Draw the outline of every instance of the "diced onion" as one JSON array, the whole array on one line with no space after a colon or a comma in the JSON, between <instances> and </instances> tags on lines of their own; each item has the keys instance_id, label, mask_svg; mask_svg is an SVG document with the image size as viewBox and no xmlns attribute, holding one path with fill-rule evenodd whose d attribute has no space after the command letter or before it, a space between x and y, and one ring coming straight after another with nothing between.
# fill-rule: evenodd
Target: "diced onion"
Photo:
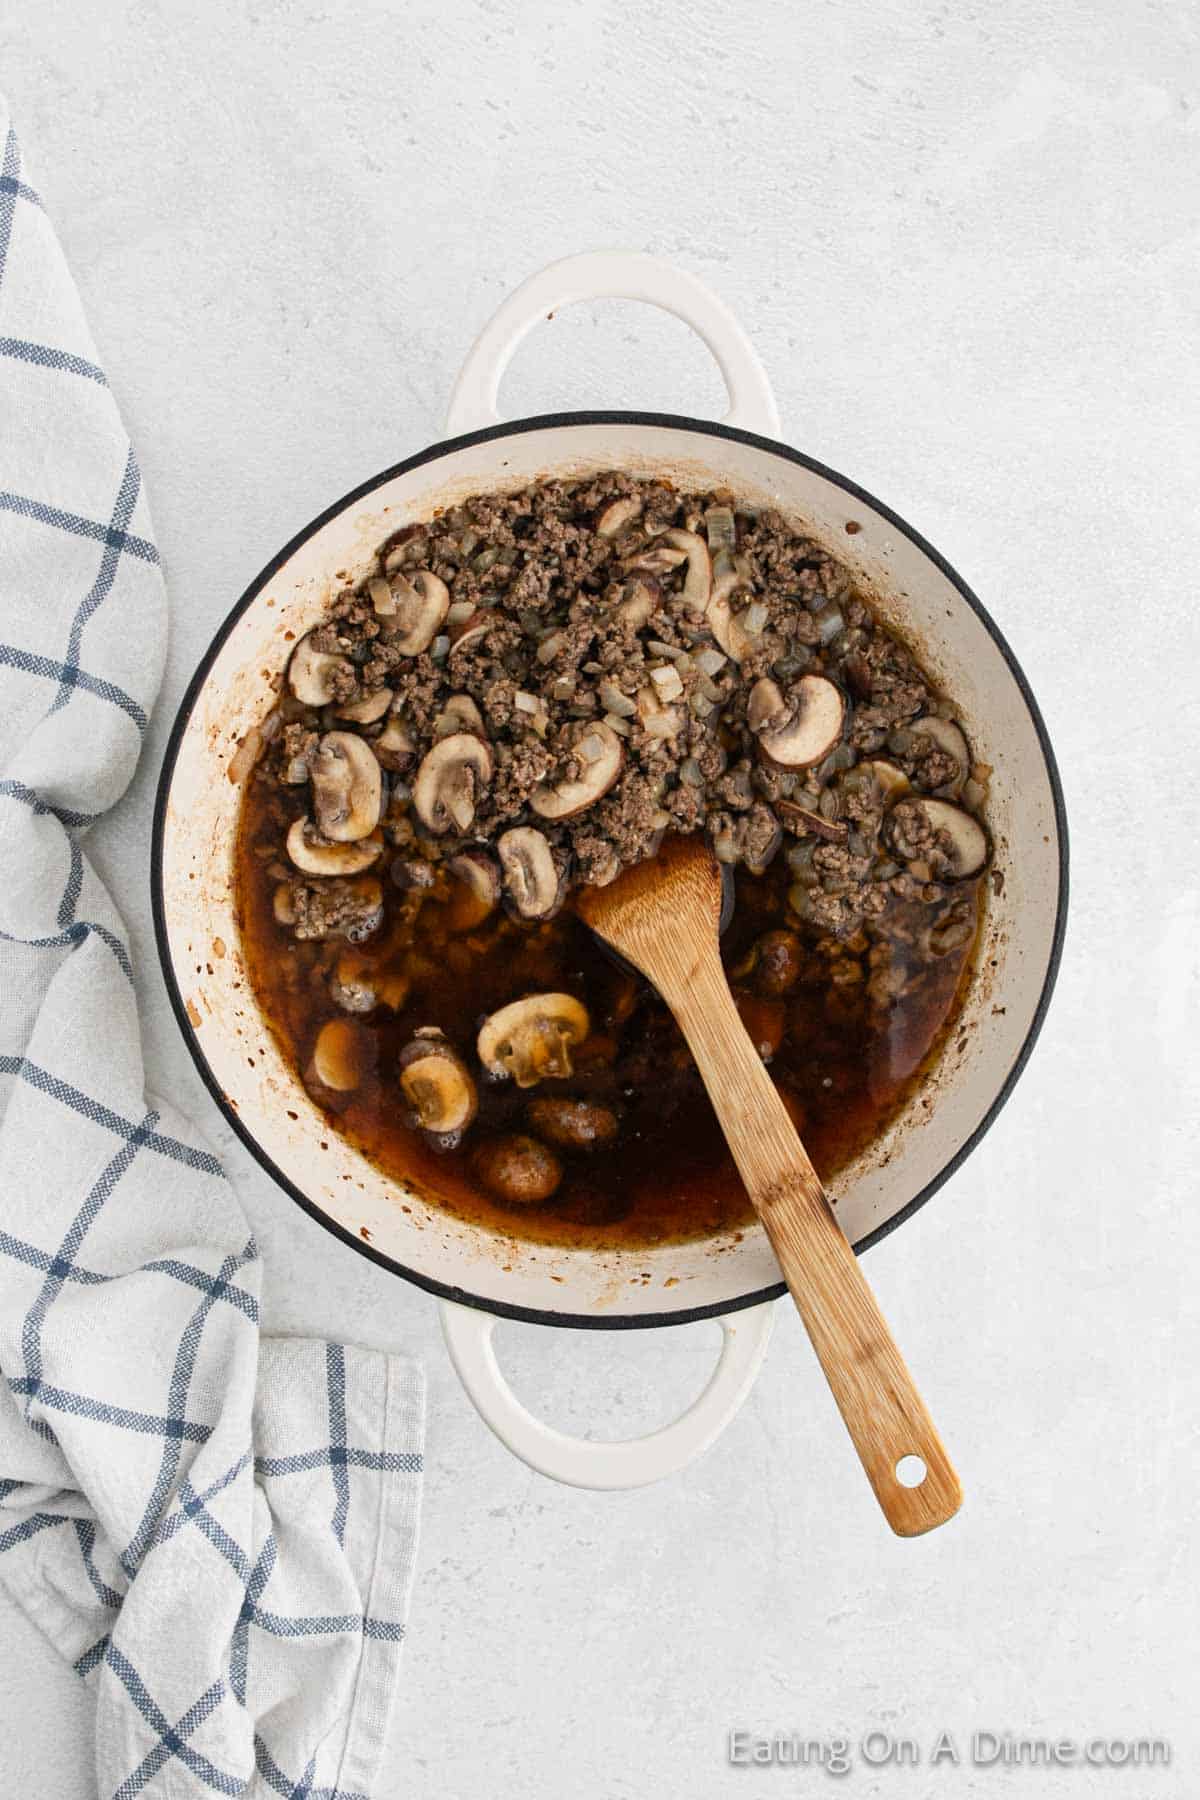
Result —
<instances>
[{"instance_id":1,"label":"diced onion","mask_svg":"<svg viewBox=\"0 0 1200 1800\"><path fill-rule=\"evenodd\" d=\"M711 552L723 548L733 549L736 544L736 531L734 515L732 508L723 506L709 508L704 516L708 543Z\"/></svg>"},{"instance_id":2,"label":"diced onion","mask_svg":"<svg viewBox=\"0 0 1200 1800\"><path fill-rule=\"evenodd\" d=\"M396 602L389 583L381 577L374 577L368 583L368 590L375 613L382 617L390 617L396 613Z\"/></svg>"},{"instance_id":3,"label":"diced onion","mask_svg":"<svg viewBox=\"0 0 1200 1800\"><path fill-rule=\"evenodd\" d=\"M635 703L610 681L602 681L598 687L598 695L601 703L608 712L622 718L633 718L637 709Z\"/></svg>"},{"instance_id":4,"label":"diced onion","mask_svg":"<svg viewBox=\"0 0 1200 1800\"><path fill-rule=\"evenodd\" d=\"M665 657L673 661L681 657L685 654L682 650L657 639L647 639L647 648L652 654Z\"/></svg>"},{"instance_id":5,"label":"diced onion","mask_svg":"<svg viewBox=\"0 0 1200 1800\"><path fill-rule=\"evenodd\" d=\"M470 617L476 609L475 602L467 600L453 602L448 609L446 617L447 623L452 626L463 622Z\"/></svg>"},{"instance_id":6,"label":"diced onion","mask_svg":"<svg viewBox=\"0 0 1200 1800\"><path fill-rule=\"evenodd\" d=\"M514 705L517 710L530 715L535 714L539 709L539 701L535 695L522 691L517 691L514 696Z\"/></svg>"},{"instance_id":7,"label":"diced onion","mask_svg":"<svg viewBox=\"0 0 1200 1800\"><path fill-rule=\"evenodd\" d=\"M551 662L563 644L564 639L562 632L551 632L539 645L536 655L539 664L545 665Z\"/></svg>"},{"instance_id":8,"label":"diced onion","mask_svg":"<svg viewBox=\"0 0 1200 1800\"><path fill-rule=\"evenodd\" d=\"M432 661L436 662L444 660L448 654L450 641L448 635L443 634L434 638L429 650L429 654Z\"/></svg>"},{"instance_id":9,"label":"diced onion","mask_svg":"<svg viewBox=\"0 0 1200 1800\"><path fill-rule=\"evenodd\" d=\"M844 629L845 620L840 608L835 605L828 605L814 615L818 630L819 640L822 645L828 644Z\"/></svg>"},{"instance_id":10,"label":"diced onion","mask_svg":"<svg viewBox=\"0 0 1200 1800\"><path fill-rule=\"evenodd\" d=\"M702 787L704 783L704 777L698 761L694 758L689 757L682 761L679 768L679 775L682 782L694 787Z\"/></svg>"},{"instance_id":11,"label":"diced onion","mask_svg":"<svg viewBox=\"0 0 1200 1800\"><path fill-rule=\"evenodd\" d=\"M694 660L696 665L704 675L711 678L717 675L725 665L728 659L725 655L715 648L705 648L695 654Z\"/></svg>"},{"instance_id":12,"label":"diced onion","mask_svg":"<svg viewBox=\"0 0 1200 1800\"><path fill-rule=\"evenodd\" d=\"M651 669L650 679L661 699L672 702L683 694L683 683L676 669L671 667Z\"/></svg>"},{"instance_id":13,"label":"diced onion","mask_svg":"<svg viewBox=\"0 0 1200 1800\"><path fill-rule=\"evenodd\" d=\"M606 713L603 721L608 727L619 735L627 737L631 734L631 726L627 720L611 713Z\"/></svg>"},{"instance_id":14,"label":"diced onion","mask_svg":"<svg viewBox=\"0 0 1200 1800\"><path fill-rule=\"evenodd\" d=\"M257 727L251 727L231 759L227 771L229 779L235 784L241 784L249 777L261 756L264 746L262 735Z\"/></svg>"},{"instance_id":15,"label":"diced onion","mask_svg":"<svg viewBox=\"0 0 1200 1800\"><path fill-rule=\"evenodd\" d=\"M755 637L760 636L765 628L769 616L767 607L761 601L752 601L741 614L738 623L748 636Z\"/></svg>"}]
</instances>

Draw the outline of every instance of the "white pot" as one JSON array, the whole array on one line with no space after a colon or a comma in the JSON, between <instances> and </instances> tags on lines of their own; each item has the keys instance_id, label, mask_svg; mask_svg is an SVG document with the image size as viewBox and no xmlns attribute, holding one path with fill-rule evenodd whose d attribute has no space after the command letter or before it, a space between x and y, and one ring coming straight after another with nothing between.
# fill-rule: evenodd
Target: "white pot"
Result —
<instances>
[{"instance_id":1,"label":"white pot","mask_svg":"<svg viewBox=\"0 0 1200 1800\"><path fill-rule=\"evenodd\" d=\"M754 352L725 306L694 279L641 254L598 253L558 263L525 283L499 310L468 357L449 406L448 439L374 478L307 525L253 582L222 625L185 695L168 747L155 816L153 886L158 947L177 1015L200 1071L228 1120L262 1165L310 1214L357 1251L445 1298L444 1323L453 1360L481 1413L520 1456L555 1478L598 1487L637 1485L678 1468L709 1445L746 1395L761 1360L781 1279L762 1231L648 1250L577 1250L531 1245L458 1220L389 1180L327 1128L257 1013L243 963L233 902L232 852L239 793L225 772L240 737L267 712L292 642L319 618L335 586L365 570L379 540L402 525L477 491L520 487L541 476L574 476L617 466L698 486L728 486L795 519L849 565L880 611L917 642L934 677L960 702L976 756L992 765L990 819L1005 884L988 905L985 943L959 1026L932 1080L887 1134L837 1179L838 1219L860 1250L902 1222L947 1179L995 1118L1032 1048L1053 987L1066 913L1066 827L1053 755L1029 685L995 624L960 578L914 530L851 482L780 443L774 399ZM637 413L567 413L501 424L494 409L500 377L518 342L549 313L570 301L603 297L639 298L677 313L706 340L724 374L732 406L723 424ZM561 1326L654 1327L717 1315L726 1332L715 1377L688 1414L652 1437L615 1445L572 1441L535 1421L505 1385L489 1339L497 1314Z\"/></svg>"}]
</instances>

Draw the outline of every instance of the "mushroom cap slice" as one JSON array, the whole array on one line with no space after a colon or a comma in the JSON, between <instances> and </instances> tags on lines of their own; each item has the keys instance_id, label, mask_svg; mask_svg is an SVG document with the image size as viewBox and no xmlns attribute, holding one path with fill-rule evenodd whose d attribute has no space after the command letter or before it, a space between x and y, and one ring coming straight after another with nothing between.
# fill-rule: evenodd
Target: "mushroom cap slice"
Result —
<instances>
[{"instance_id":1,"label":"mushroom cap slice","mask_svg":"<svg viewBox=\"0 0 1200 1800\"><path fill-rule=\"evenodd\" d=\"M485 735L484 722L477 703L468 694L454 694L449 697L434 723L434 735L436 739L458 732L469 732L481 737Z\"/></svg>"},{"instance_id":2,"label":"mushroom cap slice","mask_svg":"<svg viewBox=\"0 0 1200 1800\"><path fill-rule=\"evenodd\" d=\"M585 810L604 796L618 779L625 756L621 740L610 727L601 722L586 727L574 747L584 767L579 777L537 787L530 797L530 806L540 817L553 821L566 820ZM594 745L595 754L583 748Z\"/></svg>"},{"instance_id":3,"label":"mushroom cap slice","mask_svg":"<svg viewBox=\"0 0 1200 1800\"><path fill-rule=\"evenodd\" d=\"M310 765L310 777L317 825L325 838L336 843L352 843L369 836L378 826L382 805L382 776L380 766L369 744L362 738L350 732L335 731L323 735Z\"/></svg>"},{"instance_id":4,"label":"mushroom cap slice","mask_svg":"<svg viewBox=\"0 0 1200 1800\"><path fill-rule=\"evenodd\" d=\"M857 764L854 772L868 775L878 788L884 801L895 800L910 790L909 778L898 765L885 758L873 758Z\"/></svg>"},{"instance_id":5,"label":"mushroom cap slice","mask_svg":"<svg viewBox=\"0 0 1200 1800\"><path fill-rule=\"evenodd\" d=\"M347 657L317 650L311 640L314 633L310 632L300 639L293 650L288 667L288 681L293 694L302 704L317 707L325 706L333 700L333 678L340 670L354 675L354 666Z\"/></svg>"},{"instance_id":6,"label":"mushroom cap slice","mask_svg":"<svg viewBox=\"0 0 1200 1800\"><path fill-rule=\"evenodd\" d=\"M705 613L711 598L713 578L712 565L707 541L698 534L677 528L672 528L663 534L662 542L685 553L687 560L687 570L682 595L686 607L699 616Z\"/></svg>"},{"instance_id":7,"label":"mushroom cap slice","mask_svg":"<svg viewBox=\"0 0 1200 1800\"><path fill-rule=\"evenodd\" d=\"M482 845L466 850L450 859L443 865L456 884L446 905L447 923L451 930L457 932L474 930L492 914L499 902L501 889L500 873L492 851Z\"/></svg>"},{"instance_id":8,"label":"mushroom cap slice","mask_svg":"<svg viewBox=\"0 0 1200 1800\"><path fill-rule=\"evenodd\" d=\"M747 633L733 613L732 596L746 584L746 578L728 550L722 548L712 560L712 578L710 595L705 613L706 622L721 650L738 664L762 645Z\"/></svg>"},{"instance_id":9,"label":"mushroom cap slice","mask_svg":"<svg viewBox=\"0 0 1200 1800\"><path fill-rule=\"evenodd\" d=\"M538 1139L525 1134L517 1133L485 1140L478 1148L473 1159L473 1168L480 1181L498 1198L509 1205L537 1205L550 1198L560 1185L563 1174L562 1165L555 1153Z\"/></svg>"},{"instance_id":10,"label":"mushroom cap slice","mask_svg":"<svg viewBox=\"0 0 1200 1800\"><path fill-rule=\"evenodd\" d=\"M946 801L930 797L914 795L897 803L889 816L891 842L899 854L907 859L920 858L927 853L928 846L918 841L913 831L916 814L935 837L935 849L945 861L950 875L957 880L976 875L986 862L988 854L988 839L983 827L965 810Z\"/></svg>"},{"instance_id":11,"label":"mushroom cap slice","mask_svg":"<svg viewBox=\"0 0 1200 1800\"><path fill-rule=\"evenodd\" d=\"M473 1121L477 1110L478 1100L475 1082L462 1060L440 1032L419 1033L400 1054L400 1084L422 1130L440 1134L461 1132Z\"/></svg>"},{"instance_id":12,"label":"mushroom cap slice","mask_svg":"<svg viewBox=\"0 0 1200 1800\"><path fill-rule=\"evenodd\" d=\"M372 751L382 767L394 772L404 768L415 754L417 745L407 722L401 714L393 713L387 720L380 735L372 741Z\"/></svg>"},{"instance_id":13,"label":"mushroom cap slice","mask_svg":"<svg viewBox=\"0 0 1200 1800\"><path fill-rule=\"evenodd\" d=\"M295 867L309 875L346 877L358 874L369 868L378 860L383 848L382 840L377 833L356 841L315 842L310 818L301 818L294 821L288 832L286 843L287 854Z\"/></svg>"},{"instance_id":14,"label":"mushroom cap slice","mask_svg":"<svg viewBox=\"0 0 1200 1800\"><path fill-rule=\"evenodd\" d=\"M452 658L460 652L477 647L495 622L496 616L494 609L486 607L478 607L470 615L452 627L449 633L450 641L448 656Z\"/></svg>"},{"instance_id":15,"label":"mushroom cap slice","mask_svg":"<svg viewBox=\"0 0 1200 1800\"><path fill-rule=\"evenodd\" d=\"M839 689L824 676L803 675L788 696L786 719L781 723L769 719L758 731L760 753L770 762L785 769L805 768L820 762L840 740L845 720L845 701ZM750 699L762 685L757 682Z\"/></svg>"},{"instance_id":16,"label":"mushroom cap slice","mask_svg":"<svg viewBox=\"0 0 1200 1800\"><path fill-rule=\"evenodd\" d=\"M587 1151L611 1144L618 1136L619 1122L615 1113L607 1106L581 1098L555 1097L542 1097L528 1103L527 1116L535 1132L558 1148L568 1150Z\"/></svg>"},{"instance_id":17,"label":"mushroom cap slice","mask_svg":"<svg viewBox=\"0 0 1200 1800\"><path fill-rule=\"evenodd\" d=\"M616 537L623 529L641 515L644 503L641 496L635 494L617 498L602 509L596 521L595 528L597 535L606 538Z\"/></svg>"},{"instance_id":18,"label":"mushroom cap slice","mask_svg":"<svg viewBox=\"0 0 1200 1800\"><path fill-rule=\"evenodd\" d=\"M953 783L955 790L960 788L969 775L971 758L966 739L958 725L937 715L917 718L907 728L914 737L923 737L934 744L954 761L957 767L957 773Z\"/></svg>"},{"instance_id":19,"label":"mushroom cap slice","mask_svg":"<svg viewBox=\"0 0 1200 1800\"><path fill-rule=\"evenodd\" d=\"M360 1085L369 1061L369 1041L361 1027L347 1019L334 1019L322 1026L315 1042L310 1067L312 1076L325 1088L340 1092L351 1091Z\"/></svg>"},{"instance_id":20,"label":"mushroom cap slice","mask_svg":"<svg viewBox=\"0 0 1200 1800\"><path fill-rule=\"evenodd\" d=\"M393 698L392 689L382 687L356 701L340 705L335 708L338 719L352 723L367 725L378 722L387 713Z\"/></svg>"},{"instance_id":21,"label":"mushroom cap slice","mask_svg":"<svg viewBox=\"0 0 1200 1800\"><path fill-rule=\"evenodd\" d=\"M557 908L562 896L562 880L549 843L543 833L532 827L516 827L502 834L496 845L504 876L505 888L517 912L524 918L548 918Z\"/></svg>"},{"instance_id":22,"label":"mushroom cap slice","mask_svg":"<svg viewBox=\"0 0 1200 1800\"><path fill-rule=\"evenodd\" d=\"M621 598L616 607L616 615L631 631L637 631L646 625L661 603L661 587L656 581L633 575L626 583Z\"/></svg>"},{"instance_id":23,"label":"mushroom cap slice","mask_svg":"<svg viewBox=\"0 0 1200 1800\"><path fill-rule=\"evenodd\" d=\"M449 594L446 584L430 570L420 568L410 577L398 572L391 577L391 587L397 603L395 613L388 623L388 639L405 655L415 655L424 651L440 630L449 608Z\"/></svg>"},{"instance_id":24,"label":"mushroom cap slice","mask_svg":"<svg viewBox=\"0 0 1200 1800\"><path fill-rule=\"evenodd\" d=\"M455 732L439 741L427 752L418 769L413 788L413 803L423 825L440 836L453 828L460 833L467 833L474 822L477 798L490 781L493 773L493 760L490 745L471 733Z\"/></svg>"},{"instance_id":25,"label":"mushroom cap slice","mask_svg":"<svg viewBox=\"0 0 1200 1800\"><path fill-rule=\"evenodd\" d=\"M748 695L746 713L748 729L756 735L782 727L789 721L789 708L777 683L769 677L762 677L753 684Z\"/></svg>"},{"instance_id":26,"label":"mushroom cap slice","mask_svg":"<svg viewBox=\"0 0 1200 1800\"><path fill-rule=\"evenodd\" d=\"M568 994L553 992L527 995L499 1009L484 1021L477 1038L477 1051L484 1068L495 1077L512 1077L518 1087L529 1088L546 1078L571 1076L574 1071L569 1050L587 1037L590 1027L589 1014L580 1002Z\"/></svg>"}]
</instances>

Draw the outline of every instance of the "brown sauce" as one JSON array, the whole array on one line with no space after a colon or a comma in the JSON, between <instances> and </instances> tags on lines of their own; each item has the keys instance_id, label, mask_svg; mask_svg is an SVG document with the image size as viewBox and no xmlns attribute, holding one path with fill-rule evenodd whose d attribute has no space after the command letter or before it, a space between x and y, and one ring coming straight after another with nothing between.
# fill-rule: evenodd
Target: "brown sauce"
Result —
<instances>
[{"instance_id":1,"label":"brown sauce","mask_svg":"<svg viewBox=\"0 0 1200 1800\"><path fill-rule=\"evenodd\" d=\"M333 1128L358 1147L384 1175L463 1218L535 1241L559 1245L640 1247L722 1233L748 1224L752 1213L698 1076L673 1020L649 985L614 965L571 909L541 924L519 923L501 913L475 931L453 931L454 907L444 898L427 899L410 930L401 926L403 896L385 879L385 923L373 938L353 950L364 968L409 983L408 997L396 1011L381 1005L358 1021L368 1038L367 1073L352 1093L318 1095ZM927 951L931 909L895 899L886 913L846 945L800 930L800 975L788 993L773 996L754 949L767 931L798 928L787 907L788 873L782 856L762 876L736 872L736 902L721 954L754 1039L779 1039L768 1066L822 1178L836 1190L836 1175L883 1133L929 1070L961 1003L973 956L970 941L936 957ZM591 1035L575 1054L575 1076L522 1091L510 1081L479 1082L479 1114L460 1148L438 1154L406 1123L397 1056L419 1027L437 1025L473 1069L475 1038L484 1015L531 991L574 994L591 1014ZM251 778L246 787L236 860L242 945L253 990L286 1060L302 1080L320 1026L341 1014L329 993L329 973L348 947L343 942L297 941L272 913L281 827L302 811L304 801ZM471 1151L492 1132L526 1131L528 1102L551 1092L595 1098L616 1111L622 1126L614 1146L564 1156L565 1177L553 1198L534 1208L503 1205L486 1195L472 1174ZM978 918L979 886L959 883L956 899L972 892Z\"/></svg>"}]
</instances>

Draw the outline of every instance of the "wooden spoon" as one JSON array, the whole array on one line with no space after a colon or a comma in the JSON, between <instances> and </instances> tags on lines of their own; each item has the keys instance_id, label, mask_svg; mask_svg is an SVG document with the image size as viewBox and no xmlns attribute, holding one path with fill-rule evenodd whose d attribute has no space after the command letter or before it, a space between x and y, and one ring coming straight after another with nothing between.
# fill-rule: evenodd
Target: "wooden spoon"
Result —
<instances>
[{"instance_id":1,"label":"wooden spoon","mask_svg":"<svg viewBox=\"0 0 1200 1800\"><path fill-rule=\"evenodd\" d=\"M655 859L633 866L608 887L581 890L577 909L590 928L649 978L673 1013L690 1047L741 1176L773 1249L861 1461L888 1522L902 1536L915 1536L946 1522L959 1508L962 1496L958 1478L794 1126L740 1019L720 961L718 928L722 885L720 871L702 837L670 838ZM920 1458L926 1473L915 1487L900 1482L896 1466L907 1457Z\"/></svg>"}]
</instances>

